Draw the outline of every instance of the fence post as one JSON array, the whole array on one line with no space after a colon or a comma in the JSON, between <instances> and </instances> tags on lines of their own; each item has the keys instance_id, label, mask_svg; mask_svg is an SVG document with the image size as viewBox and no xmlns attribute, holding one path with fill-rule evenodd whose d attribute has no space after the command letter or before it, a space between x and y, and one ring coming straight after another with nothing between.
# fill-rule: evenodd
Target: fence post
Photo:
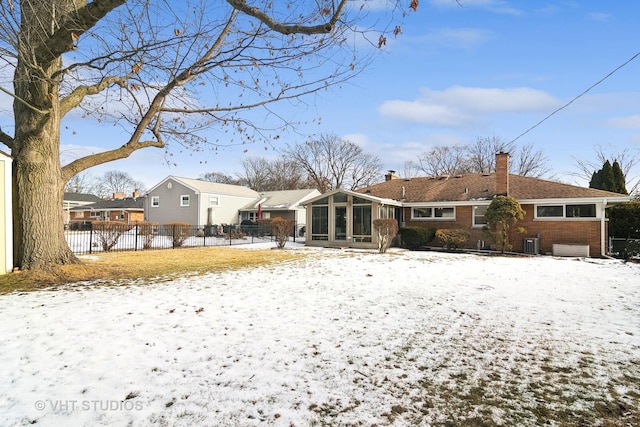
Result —
<instances>
[{"instance_id":1,"label":"fence post","mask_svg":"<svg viewBox=\"0 0 640 427\"><path fill-rule=\"evenodd\" d=\"M134 227L135 227L134 242L134 251L137 251L138 233L138 224L136 223Z\"/></svg>"},{"instance_id":2,"label":"fence post","mask_svg":"<svg viewBox=\"0 0 640 427\"><path fill-rule=\"evenodd\" d=\"M175 232L176 224L173 224L172 227L172 249L175 249Z\"/></svg>"},{"instance_id":3,"label":"fence post","mask_svg":"<svg viewBox=\"0 0 640 427\"><path fill-rule=\"evenodd\" d=\"M89 245L89 254L92 254L92 246L93 240L92 242L93 234L93 225L91 224L90 232Z\"/></svg>"}]
</instances>

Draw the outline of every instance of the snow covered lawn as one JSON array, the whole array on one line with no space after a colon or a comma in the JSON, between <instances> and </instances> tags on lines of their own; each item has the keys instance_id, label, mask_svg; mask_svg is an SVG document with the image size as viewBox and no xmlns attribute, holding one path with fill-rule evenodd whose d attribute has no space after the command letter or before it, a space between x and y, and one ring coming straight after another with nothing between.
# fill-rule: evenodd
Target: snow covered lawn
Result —
<instances>
[{"instance_id":1,"label":"snow covered lawn","mask_svg":"<svg viewBox=\"0 0 640 427\"><path fill-rule=\"evenodd\" d=\"M0 296L0 425L80 426L107 425L159 426L460 425L640 425L640 265L611 260L497 257L427 252L394 251L384 255L368 252L311 249L309 257L282 265L235 271L144 286L101 287L77 285L58 290Z\"/></svg>"}]
</instances>

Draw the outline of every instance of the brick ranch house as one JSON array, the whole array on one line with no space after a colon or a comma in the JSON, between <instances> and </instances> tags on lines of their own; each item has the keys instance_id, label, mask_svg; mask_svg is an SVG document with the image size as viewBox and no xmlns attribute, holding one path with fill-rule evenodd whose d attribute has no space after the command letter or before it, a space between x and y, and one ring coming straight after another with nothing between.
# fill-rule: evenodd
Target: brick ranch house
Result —
<instances>
[{"instance_id":1,"label":"brick ranch house","mask_svg":"<svg viewBox=\"0 0 640 427\"><path fill-rule=\"evenodd\" d=\"M132 197L127 197L121 193L114 193L112 198L108 200L103 200L93 203L74 207L70 209L70 225L77 224L86 224L90 222L103 221L109 221L118 222L124 224L133 224L144 221L144 198L140 197L139 193L134 192Z\"/></svg>"},{"instance_id":2,"label":"brick ranch house","mask_svg":"<svg viewBox=\"0 0 640 427\"><path fill-rule=\"evenodd\" d=\"M344 246L366 248L377 248L376 236L371 230L371 220L385 217L396 218L402 226L418 226L436 229L459 228L470 231L467 248L488 247L483 236L484 213L495 196L508 195L517 199L526 213L525 218L516 225L526 229L526 234L511 233L510 240L515 252L597 257L607 255L607 221L604 213L608 206L631 200L627 195L517 175L509 174L509 154L499 152L496 156L496 173L400 179L390 172L385 181L353 192L337 190L307 201L307 223L313 225L306 243L311 246ZM354 225L366 234L355 234Z\"/></svg>"}]
</instances>

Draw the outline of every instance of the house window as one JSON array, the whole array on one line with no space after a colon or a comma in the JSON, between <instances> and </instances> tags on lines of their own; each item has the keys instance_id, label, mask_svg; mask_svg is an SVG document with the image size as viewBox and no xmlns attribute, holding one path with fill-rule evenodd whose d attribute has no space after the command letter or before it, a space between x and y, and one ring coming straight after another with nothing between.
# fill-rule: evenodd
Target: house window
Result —
<instances>
[{"instance_id":1,"label":"house window","mask_svg":"<svg viewBox=\"0 0 640 427\"><path fill-rule=\"evenodd\" d=\"M567 218L596 218L596 209L595 204L577 204L575 205L566 205L566 210L565 208Z\"/></svg>"},{"instance_id":2,"label":"house window","mask_svg":"<svg viewBox=\"0 0 640 427\"><path fill-rule=\"evenodd\" d=\"M353 235L354 241L367 242L371 242L372 226L371 205L353 205Z\"/></svg>"},{"instance_id":3,"label":"house window","mask_svg":"<svg viewBox=\"0 0 640 427\"><path fill-rule=\"evenodd\" d=\"M151 207L159 207L159 196L152 196L151 199Z\"/></svg>"},{"instance_id":4,"label":"house window","mask_svg":"<svg viewBox=\"0 0 640 427\"><path fill-rule=\"evenodd\" d=\"M455 219L455 207L413 207L411 213L412 211L412 219Z\"/></svg>"},{"instance_id":5,"label":"house window","mask_svg":"<svg viewBox=\"0 0 640 427\"><path fill-rule=\"evenodd\" d=\"M395 208L392 206L380 206L379 209L379 218L384 219L390 218L394 218L395 216Z\"/></svg>"},{"instance_id":6,"label":"house window","mask_svg":"<svg viewBox=\"0 0 640 427\"><path fill-rule=\"evenodd\" d=\"M334 206L334 240L347 240L347 207L343 205L339 206Z\"/></svg>"},{"instance_id":7,"label":"house window","mask_svg":"<svg viewBox=\"0 0 640 427\"><path fill-rule=\"evenodd\" d=\"M412 217L413 219L426 218L432 218L433 216L433 209L431 208L413 208L412 211Z\"/></svg>"},{"instance_id":8,"label":"house window","mask_svg":"<svg viewBox=\"0 0 640 427\"><path fill-rule=\"evenodd\" d=\"M312 201L312 205L328 205L328 197L323 197L325 198L322 198L313 202Z\"/></svg>"},{"instance_id":9,"label":"house window","mask_svg":"<svg viewBox=\"0 0 640 427\"><path fill-rule=\"evenodd\" d=\"M91 211L90 213L90 217L93 218L99 218L101 216L101 212L99 211Z\"/></svg>"},{"instance_id":10,"label":"house window","mask_svg":"<svg viewBox=\"0 0 640 427\"><path fill-rule=\"evenodd\" d=\"M211 207L215 207L219 206L219 203L220 201L218 196L209 196L209 206Z\"/></svg>"},{"instance_id":11,"label":"house window","mask_svg":"<svg viewBox=\"0 0 640 427\"><path fill-rule=\"evenodd\" d=\"M536 218L596 218L596 204L568 204L566 205L540 205L536 206Z\"/></svg>"},{"instance_id":12,"label":"house window","mask_svg":"<svg viewBox=\"0 0 640 427\"><path fill-rule=\"evenodd\" d=\"M182 207L186 207L190 206L190 196L188 195L181 195L180 198L180 206Z\"/></svg>"},{"instance_id":13,"label":"house window","mask_svg":"<svg viewBox=\"0 0 640 427\"><path fill-rule=\"evenodd\" d=\"M445 208L435 208L434 211L434 217L437 218L454 218L454 208L452 207L449 207Z\"/></svg>"},{"instance_id":14,"label":"house window","mask_svg":"<svg viewBox=\"0 0 640 427\"><path fill-rule=\"evenodd\" d=\"M564 217L564 205L547 205L545 206L536 206L536 216L539 218L560 218Z\"/></svg>"},{"instance_id":15,"label":"house window","mask_svg":"<svg viewBox=\"0 0 640 427\"><path fill-rule=\"evenodd\" d=\"M333 202L336 203L346 203L347 201L348 195L345 193L337 193L333 195Z\"/></svg>"},{"instance_id":16,"label":"house window","mask_svg":"<svg viewBox=\"0 0 640 427\"><path fill-rule=\"evenodd\" d=\"M312 212L311 235L312 240L328 240L328 206L312 206Z\"/></svg>"},{"instance_id":17,"label":"house window","mask_svg":"<svg viewBox=\"0 0 640 427\"><path fill-rule=\"evenodd\" d=\"M487 222L485 218L485 216L488 206L484 205L486 206L474 206L473 209L473 226L483 226L487 224Z\"/></svg>"}]
</instances>

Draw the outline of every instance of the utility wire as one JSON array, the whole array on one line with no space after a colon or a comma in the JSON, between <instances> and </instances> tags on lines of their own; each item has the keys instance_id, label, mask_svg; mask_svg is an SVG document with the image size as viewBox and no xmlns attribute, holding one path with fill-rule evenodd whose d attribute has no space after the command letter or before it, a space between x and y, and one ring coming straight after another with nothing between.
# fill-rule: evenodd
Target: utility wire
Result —
<instances>
[{"instance_id":1,"label":"utility wire","mask_svg":"<svg viewBox=\"0 0 640 427\"><path fill-rule=\"evenodd\" d=\"M509 142L510 144L516 141L537 127L557 113L564 109L583 96L610 77L619 70L640 56L640 52L638 52L625 62L616 68L605 76L568 102L551 113Z\"/></svg>"}]
</instances>

